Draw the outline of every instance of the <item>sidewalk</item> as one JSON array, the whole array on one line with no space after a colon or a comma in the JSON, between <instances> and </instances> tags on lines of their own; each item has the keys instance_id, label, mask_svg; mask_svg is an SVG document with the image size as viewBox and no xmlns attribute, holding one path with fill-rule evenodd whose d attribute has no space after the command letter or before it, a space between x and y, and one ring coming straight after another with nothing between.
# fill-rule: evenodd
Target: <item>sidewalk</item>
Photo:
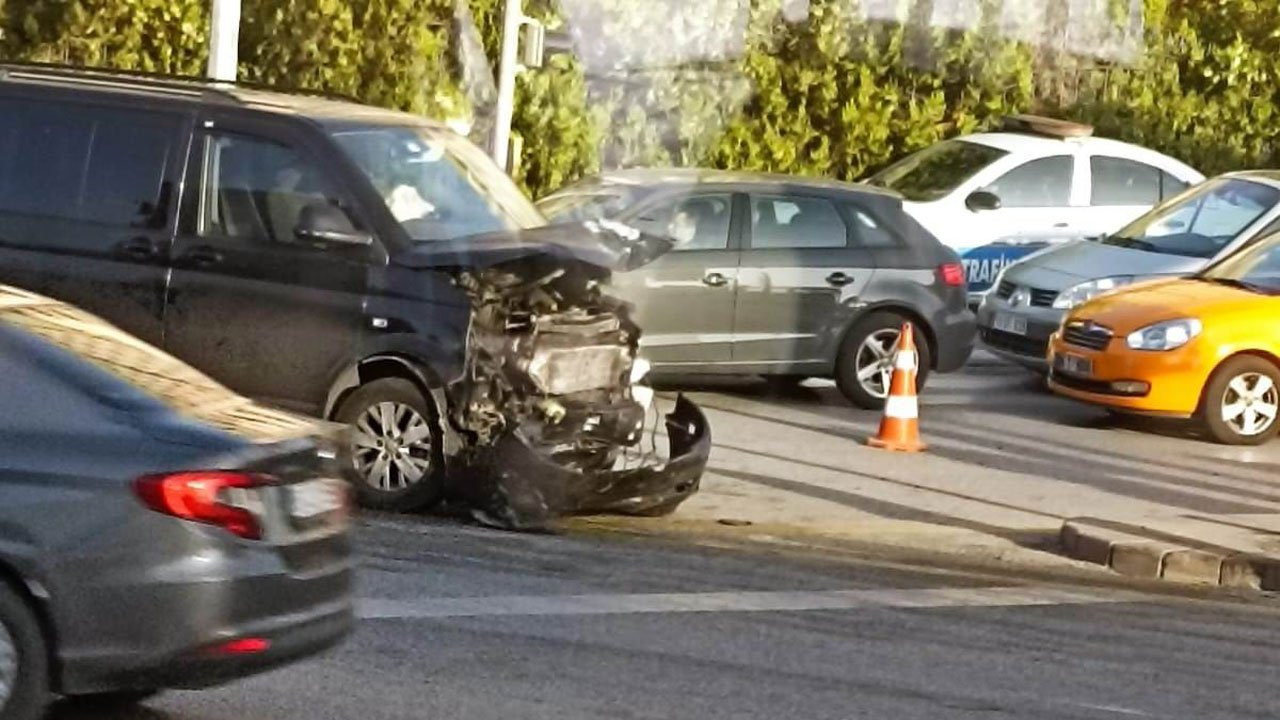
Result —
<instances>
[{"instance_id":1,"label":"sidewalk","mask_svg":"<svg viewBox=\"0 0 1280 720\"><path fill-rule=\"evenodd\" d=\"M646 522L651 529L684 532L737 527L744 535L827 536L914 548L985 554L998 558L1054 560L1047 549L1139 576L1279 589L1280 547L1280 443L1257 449L1222 448L1191 439L1130 429L1092 426L1098 411L1069 404L1028 387L1005 367L978 364L960 375L940 379L923 397L923 430L930 451L914 456L867 449L862 442L875 430L879 415L851 410L823 388L780 399L743 392L696 392L691 395L709 415L715 447L701 491L669 518Z\"/></svg>"}]
</instances>

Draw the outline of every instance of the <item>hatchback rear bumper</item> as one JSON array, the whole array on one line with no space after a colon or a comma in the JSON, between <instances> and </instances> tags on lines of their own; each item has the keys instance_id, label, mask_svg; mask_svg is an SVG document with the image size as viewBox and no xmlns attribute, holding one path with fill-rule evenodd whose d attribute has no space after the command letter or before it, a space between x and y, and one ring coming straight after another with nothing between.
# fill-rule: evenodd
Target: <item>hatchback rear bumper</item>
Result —
<instances>
[{"instance_id":1,"label":"hatchback rear bumper","mask_svg":"<svg viewBox=\"0 0 1280 720\"><path fill-rule=\"evenodd\" d=\"M966 309L959 312L951 313L938 319L933 326L937 347L937 356L934 361L935 369L944 373L958 370L966 364L973 352L976 335L976 322L973 314Z\"/></svg>"}]
</instances>

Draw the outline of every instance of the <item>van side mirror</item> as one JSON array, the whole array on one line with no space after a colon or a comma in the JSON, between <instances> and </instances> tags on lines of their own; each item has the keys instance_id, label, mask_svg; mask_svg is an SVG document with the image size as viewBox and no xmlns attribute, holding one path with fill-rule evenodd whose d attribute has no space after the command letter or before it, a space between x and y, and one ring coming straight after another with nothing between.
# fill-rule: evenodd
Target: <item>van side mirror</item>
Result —
<instances>
[{"instance_id":1,"label":"van side mirror","mask_svg":"<svg viewBox=\"0 0 1280 720\"><path fill-rule=\"evenodd\" d=\"M328 202L317 202L306 206L300 211L298 223L294 231L295 237L300 241L325 244L362 245L367 246L372 244L373 239L371 234L357 230L345 211L341 208Z\"/></svg>"},{"instance_id":2,"label":"van side mirror","mask_svg":"<svg viewBox=\"0 0 1280 720\"><path fill-rule=\"evenodd\" d=\"M999 197L993 193L983 190L979 190L968 195L965 201L965 205L970 211L975 212L998 210L1001 206L1001 202Z\"/></svg>"}]
</instances>

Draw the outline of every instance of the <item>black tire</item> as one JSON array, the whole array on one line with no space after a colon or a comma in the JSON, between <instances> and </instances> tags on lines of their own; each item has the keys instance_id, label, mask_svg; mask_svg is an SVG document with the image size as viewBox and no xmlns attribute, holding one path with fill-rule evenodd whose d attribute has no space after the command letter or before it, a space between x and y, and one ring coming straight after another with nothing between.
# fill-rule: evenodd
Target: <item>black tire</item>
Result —
<instances>
[{"instance_id":1,"label":"black tire","mask_svg":"<svg viewBox=\"0 0 1280 720\"><path fill-rule=\"evenodd\" d=\"M49 702L49 660L47 644L38 620L31 607L10 588L0 581L0 622L12 644L16 660L16 673L7 700L0 696L0 720L37 720L42 717Z\"/></svg>"},{"instance_id":2,"label":"black tire","mask_svg":"<svg viewBox=\"0 0 1280 720\"><path fill-rule=\"evenodd\" d=\"M361 386L344 399L334 416L336 421L352 426L352 443L344 453L358 502L362 507L397 512L411 512L429 508L441 499L444 489L443 433L440 426L441 415L432 398L422 393L414 383L400 378L383 378ZM358 460L361 450L356 441L356 425L365 413L382 403L393 403L409 407L429 425L429 448L418 449L426 458L417 455L414 459L426 459L430 461L426 471L420 478L401 487L386 489L375 487L360 468ZM403 479L403 473L396 467L394 475Z\"/></svg>"},{"instance_id":3,"label":"black tire","mask_svg":"<svg viewBox=\"0 0 1280 720\"><path fill-rule=\"evenodd\" d=\"M1252 434L1245 434L1224 419L1224 406L1238 395L1231 386L1238 377L1268 377L1271 382L1270 401L1273 405L1276 398L1280 393L1280 368L1263 358L1244 354L1227 360L1214 372L1206 386L1198 414L1200 423L1215 441L1229 445L1261 445L1275 437L1280 427L1280 418L1273 417L1263 430Z\"/></svg>"},{"instance_id":4,"label":"black tire","mask_svg":"<svg viewBox=\"0 0 1280 720\"><path fill-rule=\"evenodd\" d=\"M107 712L125 710L140 704L158 695L161 691L154 689L147 690L126 690L66 696L66 703L78 709L93 712Z\"/></svg>"},{"instance_id":5,"label":"black tire","mask_svg":"<svg viewBox=\"0 0 1280 720\"><path fill-rule=\"evenodd\" d=\"M891 311L878 311L869 314L855 323L846 334L838 353L834 375L840 392L853 404L863 409L880 410L885 406L885 398L879 397L867 390L857 378L856 360L859 350L867 339L875 334L891 330L898 331L909 318ZM917 347L918 361L916 388L918 393L924 389L932 362L931 349L920 325L915 325L915 343Z\"/></svg>"}]
</instances>

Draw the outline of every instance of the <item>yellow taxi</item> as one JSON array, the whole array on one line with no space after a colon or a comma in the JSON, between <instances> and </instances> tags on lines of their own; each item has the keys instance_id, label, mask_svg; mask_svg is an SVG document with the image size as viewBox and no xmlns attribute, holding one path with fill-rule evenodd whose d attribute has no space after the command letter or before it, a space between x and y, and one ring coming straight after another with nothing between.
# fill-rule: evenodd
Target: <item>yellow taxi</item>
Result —
<instances>
[{"instance_id":1,"label":"yellow taxi","mask_svg":"<svg viewBox=\"0 0 1280 720\"><path fill-rule=\"evenodd\" d=\"M1280 405L1280 234L1261 237L1192 277L1146 282L1095 298L1072 311L1051 339L1048 354L1051 389L1062 395L1120 411L1197 419L1214 439L1226 444L1257 445L1275 436L1280 425L1276 416Z\"/></svg>"}]
</instances>

